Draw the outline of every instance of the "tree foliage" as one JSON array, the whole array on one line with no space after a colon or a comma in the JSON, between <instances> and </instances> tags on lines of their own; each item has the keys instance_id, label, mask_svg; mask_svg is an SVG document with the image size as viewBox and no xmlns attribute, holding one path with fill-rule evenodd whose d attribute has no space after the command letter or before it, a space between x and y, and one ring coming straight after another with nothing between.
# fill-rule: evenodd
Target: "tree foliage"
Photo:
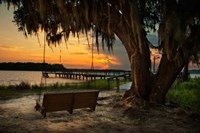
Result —
<instances>
[{"instance_id":1,"label":"tree foliage","mask_svg":"<svg viewBox=\"0 0 200 133\"><path fill-rule=\"evenodd\" d=\"M98 35L102 35L102 40L106 42L108 47L112 46L112 43L114 39L114 32L112 31L111 20L111 14L115 14L121 17L121 21L124 20L128 23L131 21L130 26L130 32L135 30L134 24L136 18L132 17L139 17L134 13L137 12L140 14L141 18L137 18L139 22L141 22L143 27L146 28L155 29L155 24L159 21L159 17L156 13L160 7L158 1L142 1L139 0L135 1L109 0L32 0L28 1L24 0L1 0L8 3L8 8L13 3L17 9L14 13L14 21L18 27L20 31L24 32L25 36L35 34L37 34L39 30L44 30L46 33L48 42L55 44L56 42L60 42L61 37L63 37L67 40L71 32L75 36L79 37L80 31L88 36L88 31L94 30L96 34L96 41L98 46Z\"/></svg>"},{"instance_id":2,"label":"tree foliage","mask_svg":"<svg viewBox=\"0 0 200 133\"><path fill-rule=\"evenodd\" d=\"M45 31L49 43L59 43L62 37L64 37L66 41L71 33L75 36L79 37L80 31L88 36L88 31L93 30L96 32L96 41L98 46L98 35L102 35L102 40L107 42L108 46L112 46L115 32L112 29L112 14L118 15L122 19L117 23L123 22L122 20L129 24L130 35L136 32L138 26L147 32L153 30L155 31L159 24L160 45L167 54L169 59L177 57L176 52L180 47L187 50L190 46L192 52L187 54L196 53L197 48L189 45L196 45L199 41L199 16L200 12L198 7L200 2L196 0L129 0L125 1L121 0L28 0L1 0L0 2L8 2L8 7L13 3L17 8L14 13L14 21L18 27L19 31L23 31L26 36L34 34L41 30ZM187 44L183 43L187 38L189 42ZM131 35L135 38L139 35Z\"/></svg>"},{"instance_id":3,"label":"tree foliage","mask_svg":"<svg viewBox=\"0 0 200 133\"><path fill-rule=\"evenodd\" d=\"M160 25L159 33L161 40L161 44L164 50L167 54L169 59L174 60L172 59L178 58L177 51L181 50L184 54L184 56L188 57L198 52L194 50L199 50L199 40L196 38L199 38L200 15L200 11L198 7L199 3L199 1L180 0L178 1L168 0L170 1L166 1L166 3L164 6L164 11L163 15L164 17Z\"/></svg>"}]
</instances>

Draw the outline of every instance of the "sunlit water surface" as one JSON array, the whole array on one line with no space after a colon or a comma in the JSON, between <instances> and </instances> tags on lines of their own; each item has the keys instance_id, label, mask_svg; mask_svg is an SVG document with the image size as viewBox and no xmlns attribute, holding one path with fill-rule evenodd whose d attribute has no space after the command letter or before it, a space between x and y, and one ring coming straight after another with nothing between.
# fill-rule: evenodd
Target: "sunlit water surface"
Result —
<instances>
[{"instance_id":1,"label":"sunlit water surface","mask_svg":"<svg viewBox=\"0 0 200 133\"><path fill-rule=\"evenodd\" d=\"M42 77L42 72L38 71L0 71L0 85L14 85L22 83L20 82L24 82L28 83L32 85L40 85L41 83L45 83L45 79L43 78ZM83 82L80 80L75 80L59 78L46 78L46 84L62 83L66 83Z\"/></svg>"}]
</instances>

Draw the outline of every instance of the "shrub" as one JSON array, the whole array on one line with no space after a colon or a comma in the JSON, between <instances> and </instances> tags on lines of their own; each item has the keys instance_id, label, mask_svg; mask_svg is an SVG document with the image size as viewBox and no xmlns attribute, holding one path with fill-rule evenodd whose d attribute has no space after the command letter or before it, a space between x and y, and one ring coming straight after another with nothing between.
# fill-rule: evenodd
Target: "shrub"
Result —
<instances>
[{"instance_id":1,"label":"shrub","mask_svg":"<svg viewBox=\"0 0 200 133\"><path fill-rule=\"evenodd\" d=\"M180 83L174 87L171 88L168 93L166 97L167 101L172 101L177 103L182 107L184 108L188 108L196 111L200 111L200 79L192 79L189 81Z\"/></svg>"}]
</instances>

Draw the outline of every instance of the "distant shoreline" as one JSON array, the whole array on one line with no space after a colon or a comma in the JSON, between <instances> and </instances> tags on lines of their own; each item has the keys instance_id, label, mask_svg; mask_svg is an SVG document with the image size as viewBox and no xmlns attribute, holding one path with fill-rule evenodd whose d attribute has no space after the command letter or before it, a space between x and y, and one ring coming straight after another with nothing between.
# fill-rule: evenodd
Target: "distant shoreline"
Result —
<instances>
[{"instance_id":1,"label":"distant shoreline","mask_svg":"<svg viewBox=\"0 0 200 133\"><path fill-rule=\"evenodd\" d=\"M61 64L55 64L41 63L25 62L3 62L1 63L0 64L0 71L64 71L68 69L66 68ZM200 74L200 68L199 70L197 69L190 69L188 72L191 74Z\"/></svg>"},{"instance_id":2,"label":"distant shoreline","mask_svg":"<svg viewBox=\"0 0 200 133\"><path fill-rule=\"evenodd\" d=\"M61 64L56 64L40 63L34 63L30 62L24 63L18 62L16 63L10 62L6 63L0 63L0 70L16 71L45 71L43 70L48 71L62 71L67 69Z\"/></svg>"}]
</instances>

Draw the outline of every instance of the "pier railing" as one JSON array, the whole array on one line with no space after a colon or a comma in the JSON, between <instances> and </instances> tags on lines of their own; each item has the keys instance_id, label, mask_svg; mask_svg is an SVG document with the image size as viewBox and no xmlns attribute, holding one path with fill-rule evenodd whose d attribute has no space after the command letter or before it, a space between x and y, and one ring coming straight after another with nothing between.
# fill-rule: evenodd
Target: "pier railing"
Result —
<instances>
[{"instance_id":1,"label":"pier railing","mask_svg":"<svg viewBox=\"0 0 200 133\"><path fill-rule=\"evenodd\" d=\"M106 79L114 77L122 77L123 74L127 79L127 75L129 79L132 71L126 70L121 70L109 69L105 70L95 69L94 70L90 69L67 69L63 71L43 71L42 74L44 77L49 78L49 77L62 78L72 79L79 80L91 80L102 79Z\"/></svg>"}]
</instances>

